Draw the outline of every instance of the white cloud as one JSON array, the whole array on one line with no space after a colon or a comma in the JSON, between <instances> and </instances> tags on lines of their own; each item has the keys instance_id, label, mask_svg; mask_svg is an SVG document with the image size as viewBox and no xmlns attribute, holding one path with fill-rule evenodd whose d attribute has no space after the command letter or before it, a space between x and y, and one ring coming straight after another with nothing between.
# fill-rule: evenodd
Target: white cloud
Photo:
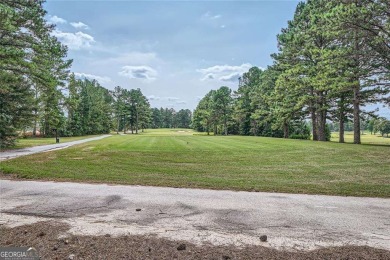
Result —
<instances>
[{"instance_id":1,"label":"white cloud","mask_svg":"<svg viewBox=\"0 0 390 260\"><path fill-rule=\"evenodd\" d=\"M210 20L214 20L218 19L222 17L222 15L218 14L212 14L211 12L207 12L202 15L202 19Z\"/></svg>"},{"instance_id":2,"label":"white cloud","mask_svg":"<svg viewBox=\"0 0 390 260\"><path fill-rule=\"evenodd\" d=\"M226 29L226 25L221 25L220 28L224 29L225 27Z\"/></svg>"},{"instance_id":3,"label":"white cloud","mask_svg":"<svg viewBox=\"0 0 390 260\"><path fill-rule=\"evenodd\" d=\"M238 72L236 73L231 73L231 74L219 77L219 80L222 81L229 81L233 82L238 81L238 79L242 74L243 73L238 73Z\"/></svg>"},{"instance_id":4,"label":"white cloud","mask_svg":"<svg viewBox=\"0 0 390 260\"><path fill-rule=\"evenodd\" d=\"M176 103L179 99L180 98L174 97L166 97L167 100L171 102L176 101Z\"/></svg>"},{"instance_id":5,"label":"white cloud","mask_svg":"<svg viewBox=\"0 0 390 260\"><path fill-rule=\"evenodd\" d=\"M209 74L203 75L205 76L201 78L202 81L215 79L216 75L212 73L207 73Z\"/></svg>"},{"instance_id":6,"label":"white cloud","mask_svg":"<svg viewBox=\"0 0 390 260\"><path fill-rule=\"evenodd\" d=\"M160 98L160 97L153 95L147 96L147 99L150 100L159 100Z\"/></svg>"},{"instance_id":7,"label":"white cloud","mask_svg":"<svg viewBox=\"0 0 390 260\"><path fill-rule=\"evenodd\" d=\"M81 22L76 22L78 23L74 22L71 22L70 25L77 29L89 29L89 26Z\"/></svg>"},{"instance_id":8,"label":"white cloud","mask_svg":"<svg viewBox=\"0 0 390 260\"><path fill-rule=\"evenodd\" d=\"M76 78L85 79L85 78L91 80L95 79L96 80L101 84L108 83L112 82L111 78L105 76L101 77L103 76L92 75L94 74L81 73L75 72L74 74Z\"/></svg>"},{"instance_id":9,"label":"white cloud","mask_svg":"<svg viewBox=\"0 0 390 260\"><path fill-rule=\"evenodd\" d=\"M200 69L197 71L205 74L208 73L214 73L233 72L237 71L241 72L245 72L247 71L252 67L254 67L249 63L245 63L239 66L222 65L218 65L203 69Z\"/></svg>"},{"instance_id":10,"label":"white cloud","mask_svg":"<svg viewBox=\"0 0 390 260\"><path fill-rule=\"evenodd\" d=\"M95 41L93 37L93 36L90 35L82 32L71 33L67 32L63 32L59 30L55 30L51 33L60 40L63 44L68 46L70 50L75 50L86 49L90 48Z\"/></svg>"},{"instance_id":11,"label":"white cloud","mask_svg":"<svg viewBox=\"0 0 390 260\"><path fill-rule=\"evenodd\" d=\"M67 22L66 20L55 15L56 16L49 16L48 21L49 22L53 24L66 24Z\"/></svg>"},{"instance_id":12,"label":"white cloud","mask_svg":"<svg viewBox=\"0 0 390 260\"><path fill-rule=\"evenodd\" d=\"M178 101L176 101L176 104L187 104L187 102L182 100Z\"/></svg>"},{"instance_id":13,"label":"white cloud","mask_svg":"<svg viewBox=\"0 0 390 260\"><path fill-rule=\"evenodd\" d=\"M252 67L254 66L249 63L245 63L239 66L222 65L218 65L210 67L203 69L198 69L197 71L203 74L202 81L208 80L212 80L217 79L221 81L237 81L240 76L247 71Z\"/></svg>"},{"instance_id":14,"label":"white cloud","mask_svg":"<svg viewBox=\"0 0 390 260\"><path fill-rule=\"evenodd\" d=\"M123 66L121 72L120 70L119 75L127 77L131 79L137 79L145 81L150 82L155 80L157 75L157 71L152 68L148 66Z\"/></svg>"}]
</instances>

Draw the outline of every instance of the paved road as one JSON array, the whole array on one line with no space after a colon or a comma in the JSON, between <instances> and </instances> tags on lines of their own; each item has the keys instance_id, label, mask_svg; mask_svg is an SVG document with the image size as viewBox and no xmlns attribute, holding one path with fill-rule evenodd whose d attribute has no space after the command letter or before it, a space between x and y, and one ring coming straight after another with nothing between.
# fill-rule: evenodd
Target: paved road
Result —
<instances>
[{"instance_id":1,"label":"paved road","mask_svg":"<svg viewBox=\"0 0 390 260\"><path fill-rule=\"evenodd\" d=\"M62 149L75 145L91 141L98 140L111 136L112 135L104 135L96 137L90 138L75 141L67 142L56 144L45 145L32 147L21 149L12 150L4 151L0 152L0 161L11 159L22 156L49 151L51 150Z\"/></svg>"},{"instance_id":2,"label":"paved road","mask_svg":"<svg viewBox=\"0 0 390 260\"><path fill-rule=\"evenodd\" d=\"M366 245L390 250L390 199L305 195L273 193L260 193L171 188L90 184L0 180L0 224L12 226L49 219L69 223L72 227L70 232L77 234L102 235L108 233L112 235L131 234L152 234L171 239L182 239L197 243L230 244L240 245L251 244L259 244L281 249L310 249L326 246L355 245ZM268 235L268 243L261 243L258 237L263 234Z\"/></svg>"}]
</instances>

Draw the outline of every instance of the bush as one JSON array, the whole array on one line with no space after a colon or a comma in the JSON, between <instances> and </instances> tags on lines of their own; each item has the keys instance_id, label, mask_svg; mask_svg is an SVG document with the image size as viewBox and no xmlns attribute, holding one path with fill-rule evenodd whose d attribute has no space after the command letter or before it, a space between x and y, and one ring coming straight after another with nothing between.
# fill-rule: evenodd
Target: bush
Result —
<instances>
[{"instance_id":1,"label":"bush","mask_svg":"<svg viewBox=\"0 0 390 260\"><path fill-rule=\"evenodd\" d=\"M309 134L310 135L304 134L293 134L288 138L293 139L297 139L306 140L310 140L311 135Z\"/></svg>"},{"instance_id":2,"label":"bush","mask_svg":"<svg viewBox=\"0 0 390 260\"><path fill-rule=\"evenodd\" d=\"M325 129L325 139L326 141L330 141L331 139L331 132L330 128L328 124L326 124Z\"/></svg>"},{"instance_id":3,"label":"bush","mask_svg":"<svg viewBox=\"0 0 390 260\"><path fill-rule=\"evenodd\" d=\"M295 122L295 123L291 125L292 131L289 137L291 139L295 139L310 140L311 136L311 132L310 128L306 122L302 121L298 122Z\"/></svg>"}]
</instances>

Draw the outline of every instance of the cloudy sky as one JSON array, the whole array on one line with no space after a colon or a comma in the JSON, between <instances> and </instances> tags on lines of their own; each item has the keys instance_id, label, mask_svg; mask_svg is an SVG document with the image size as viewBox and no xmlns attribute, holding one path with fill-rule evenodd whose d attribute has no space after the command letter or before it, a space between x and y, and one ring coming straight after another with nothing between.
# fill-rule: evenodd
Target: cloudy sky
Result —
<instances>
[{"instance_id":1,"label":"cloudy sky","mask_svg":"<svg viewBox=\"0 0 390 260\"><path fill-rule=\"evenodd\" d=\"M57 25L54 35L69 48L68 57L74 59L72 70L78 77L96 78L105 88L112 89L118 85L125 88L140 88L155 107L172 107L176 109L186 108L194 109L199 99L210 90L225 85L237 90L237 78L253 66L264 68L272 63L270 54L277 51L276 36L292 17L298 1L255 1L171 1L91 0L48 0L45 7L48 12L47 21Z\"/></svg>"}]
</instances>

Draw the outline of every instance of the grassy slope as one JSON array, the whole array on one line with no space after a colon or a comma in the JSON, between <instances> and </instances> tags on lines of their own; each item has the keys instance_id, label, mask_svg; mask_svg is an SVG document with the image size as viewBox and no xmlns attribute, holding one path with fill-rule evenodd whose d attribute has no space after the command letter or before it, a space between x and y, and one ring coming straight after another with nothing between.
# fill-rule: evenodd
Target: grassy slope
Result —
<instances>
[{"instance_id":1,"label":"grassy slope","mask_svg":"<svg viewBox=\"0 0 390 260\"><path fill-rule=\"evenodd\" d=\"M224 136L196 136L191 133L163 130L149 132L138 135L116 136L53 152L33 155L1 163L0 170L5 173L15 173L24 178L67 180L181 187L199 187L203 188L300 193L344 195L390 197L390 146L361 145L326 143L258 137Z\"/></svg>"}]
</instances>

